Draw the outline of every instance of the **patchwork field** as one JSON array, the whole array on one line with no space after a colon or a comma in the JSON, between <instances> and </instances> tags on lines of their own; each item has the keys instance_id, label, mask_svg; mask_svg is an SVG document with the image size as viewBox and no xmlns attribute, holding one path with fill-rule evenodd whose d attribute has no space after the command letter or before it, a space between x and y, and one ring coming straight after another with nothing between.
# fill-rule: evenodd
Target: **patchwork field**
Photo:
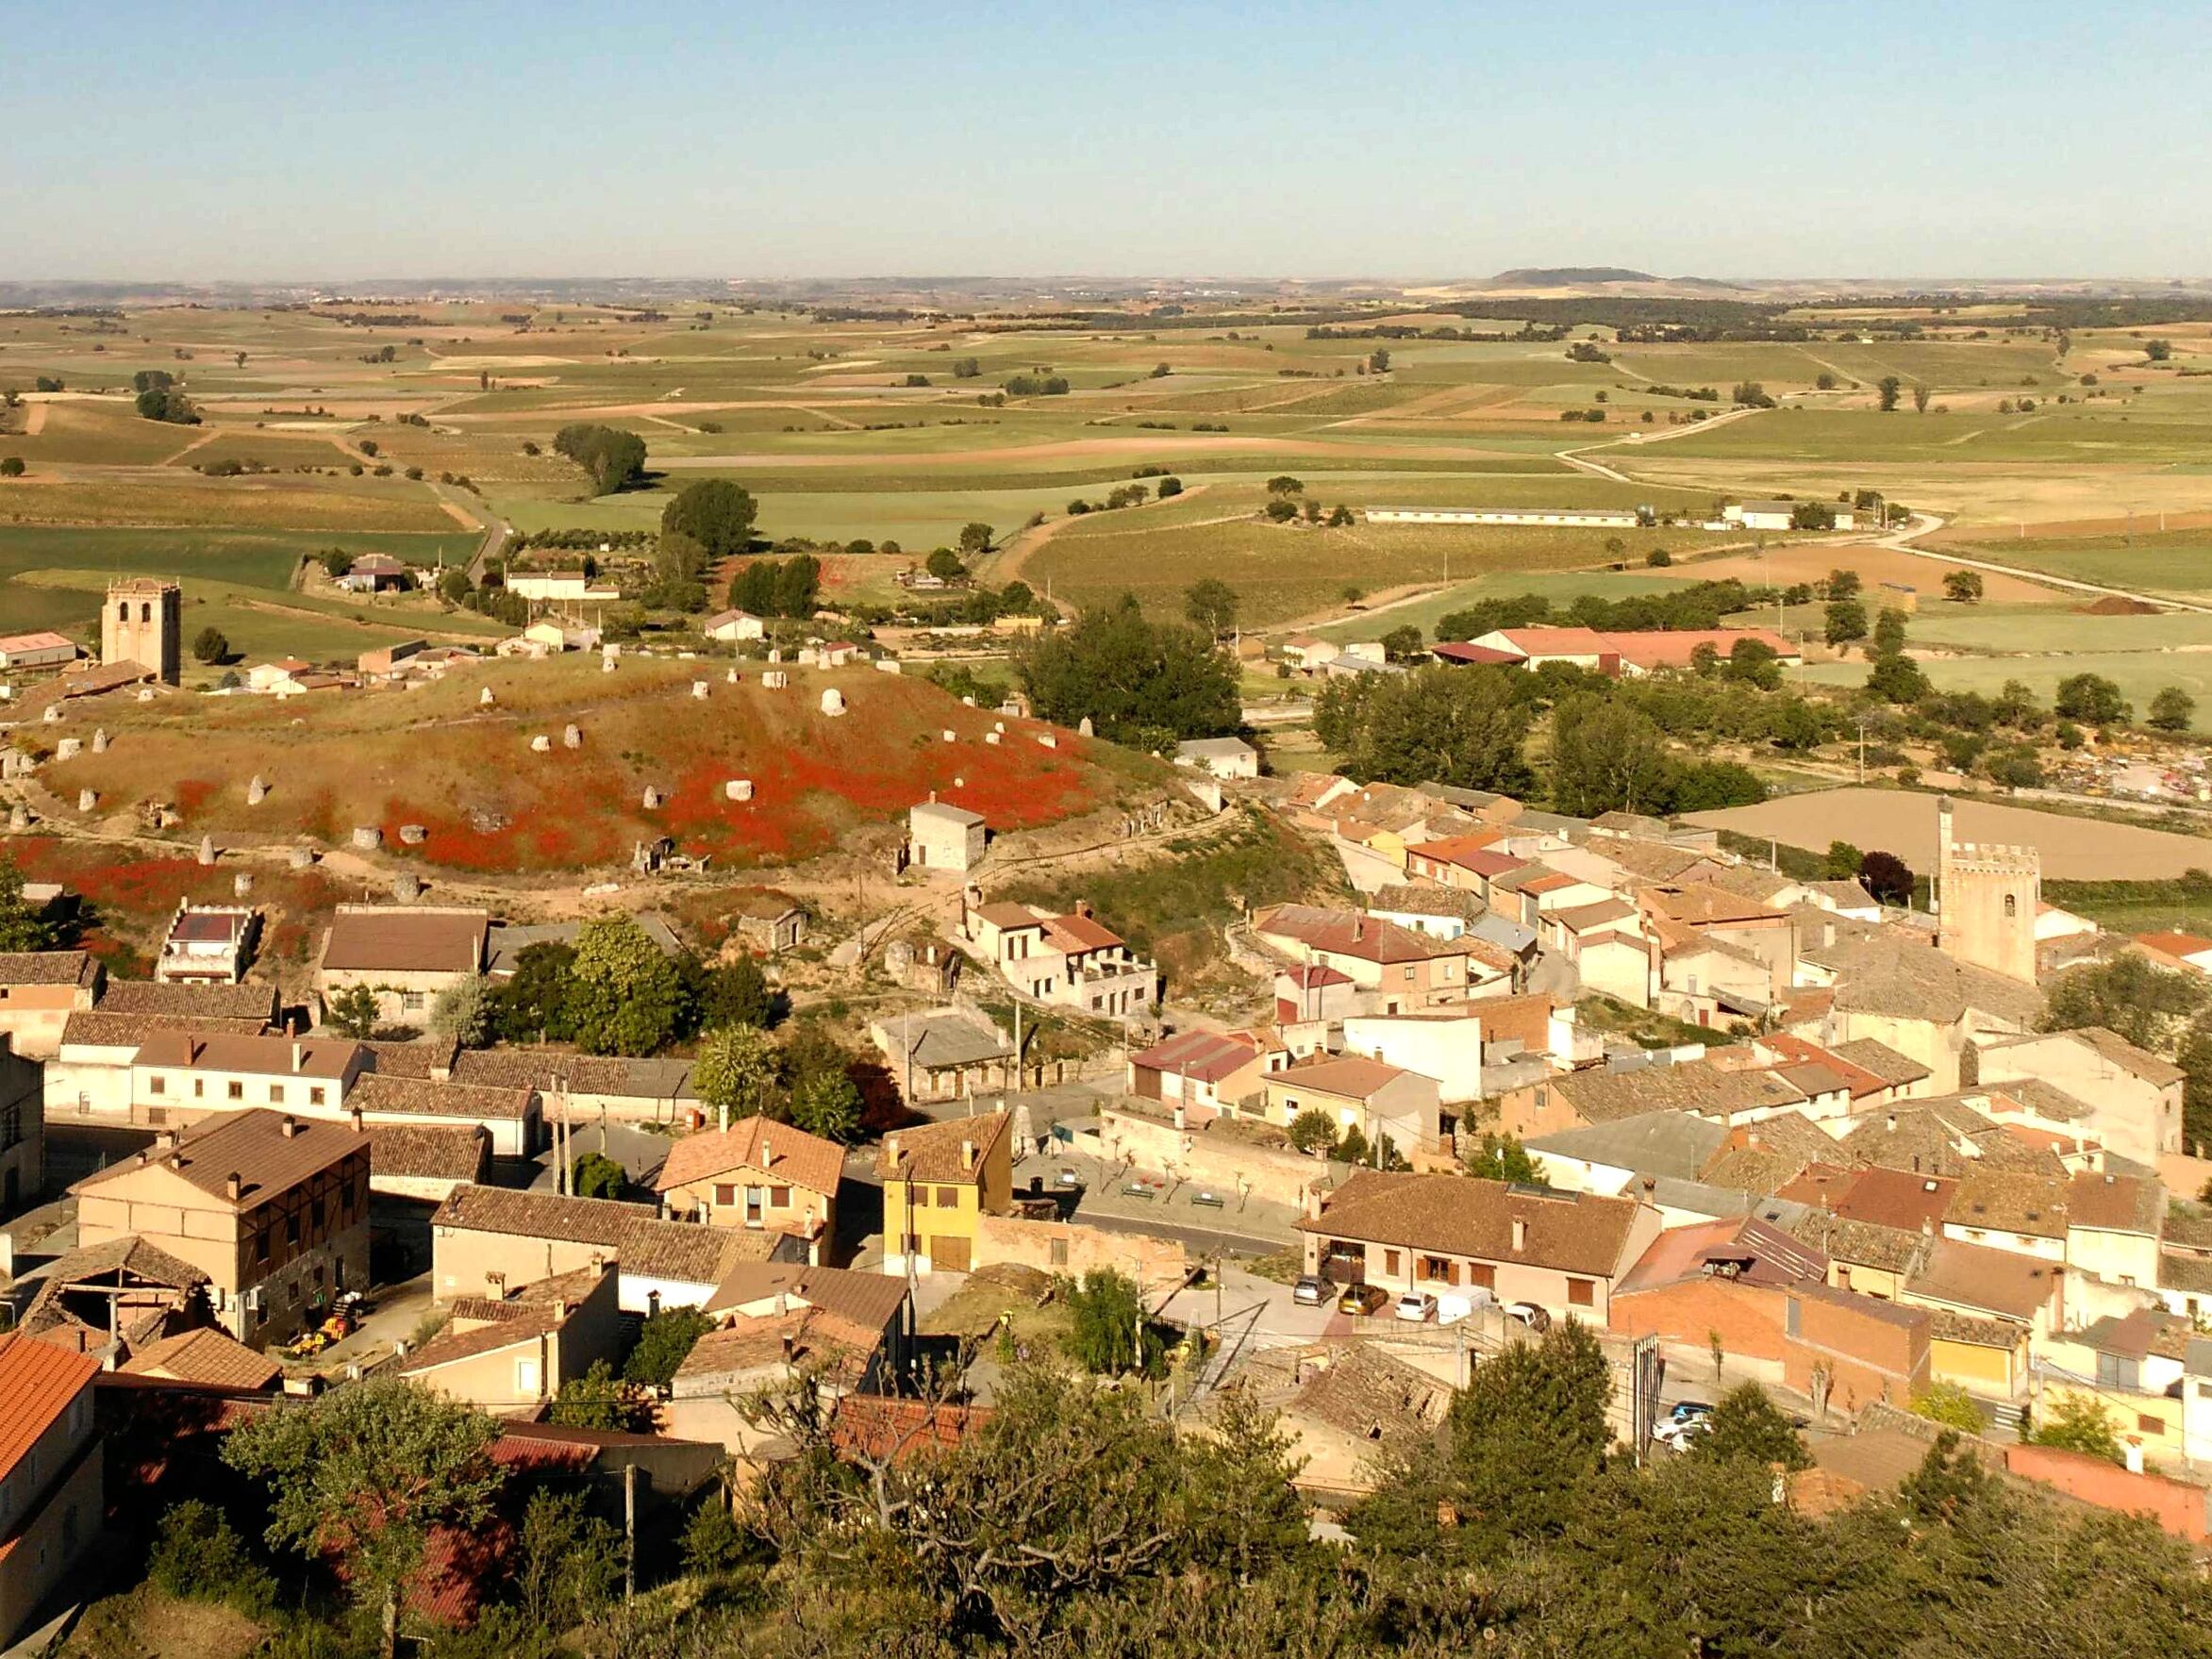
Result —
<instances>
[{"instance_id":1,"label":"patchwork field","mask_svg":"<svg viewBox=\"0 0 2212 1659\"><path fill-rule=\"evenodd\" d=\"M829 674L794 671L788 690L766 691L753 670L735 687L706 664L625 662L614 675L577 657L559 663L498 663L411 693L321 694L301 701L166 699L144 705L109 698L38 733L43 740L105 724L112 747L49 765L42 780L66 801L87 787L100 792L102 816L165 800L181 811L180 847L206 834L231 845L308 840L342 847L357 825L380 826L388 854L404 862L485 874L593 869L625 862L635 841L664 836L720 865L778 864L825 852L848 832L891 821L929 794L980 811L997 830L1035 827L1089 811L1166 775L1156 762L1063 732L1052 750L1036 740L1050 728L1009 719L1002 743L982 740L1000 720L918 679L854 670ZM850 712L834 720L819 712L822 690L841 689ZM258 807L245 805L246 783L258 774L272 791ZM725 799L729 779L753 781L751 803ZM712 672L710 699L693 702L691 681ZM418 848L400 843L404 824L428 829ZM479 709L478 688L489 685L499 705ZM578 749L560 742L571 722L582 733ZM549 753L532 752L536 736L552 738ZM647 788L659 791L657 807L642 806Z\"/></svg>"}]
</instances>

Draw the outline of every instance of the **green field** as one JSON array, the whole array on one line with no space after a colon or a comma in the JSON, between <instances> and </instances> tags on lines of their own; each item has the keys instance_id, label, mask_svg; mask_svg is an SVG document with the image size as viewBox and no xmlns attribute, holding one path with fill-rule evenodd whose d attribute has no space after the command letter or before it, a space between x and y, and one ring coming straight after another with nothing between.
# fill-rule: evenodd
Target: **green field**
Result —
<instances>
[{"instance_id":1,"label":"green field","mask_svg":"<svg viewBox=\"0 0 2212 1659\"><path fill-rule=\"evenodd\" d=\"M1668 578L1605 571L1505 572L1489 574L1369 617L1356 617L1314 628L1317 637L1337 641L1376 638L1378 633L1411 624L1432 639L1438 619L1482 600L1540 593L1560 607L1588 594L1610 601L1655 591L1680 590L1684 584Z\"/></svg>"},{"instance_id":2,"label":"green field","mask_svg":"<svg viewBox=\"0 0 2212 1659\"><path fill-rule=\"evenodd\" d=\"M2022 538L1972 540L1950 537L1933 544L1939 549L2075 579L2138 591L2195 596L2212 589L2212 530L2195 529L2160 532L2148 528L2143 533L2072 539Z\"/></svg>"},{"instance_id":3,"label":"green field","mask_svg":"<svg viewBox=\"0 0 2212 1659\"><path fill-rule=\"evenodd\" d=\"M2009 679L2025 683L2042 702L2049 703L2060 679L2087 672L2113 679L2140 716L2157 691L2169 686L2181 688L2197 701L2194 730L2212 731L2212 652L2088 651L2074 653L2020 656L1983 655L1921 661L1921 667L1937 688L1996 694ZM1863 661L1811 665L1793 672L1803 678L1818 684L1854 686L1864 683L1869 669Z\"/></svg>"}]
</instances>

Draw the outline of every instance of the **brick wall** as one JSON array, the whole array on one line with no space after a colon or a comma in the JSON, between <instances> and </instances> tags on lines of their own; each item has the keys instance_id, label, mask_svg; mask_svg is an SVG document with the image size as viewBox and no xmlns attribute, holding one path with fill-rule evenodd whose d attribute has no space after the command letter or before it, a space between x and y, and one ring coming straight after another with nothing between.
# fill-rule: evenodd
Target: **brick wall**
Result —
<instances>
[{"instance_id":1,"label":"brick wall","mask_svg":"<svg viewBox=\"0 0 2212 1659\"><path fill-rule=\"evenodd\" d=\"M1009 1263L1078 1277L1086 1272L1109 1269L1127 1275L1148 1291L1183 1281L1189 1269L1187 1250L1180 1240L1139 1234L1109 1231L1081 1223L1047 1221L985 1215L977 1219L974 1264Z\"/></svg>"},{"instance_id":2,"label":"brick wall","mask_svg":"<svg viewBox=\"0 0 2212 1659\"><path fill-rule=\"evenodd\" d=\"M1712 1332L1720 1332L1726 1354L1778 1362L1785 1357L1785 1300L1779 1289L1704 1277L1631 1293L1616 1292L1611 1302L1611 1329L1629 1335L1655 1335L1664 1339L1705 1347Z\"/></svg>"},{"instance_id":3,"label":"brick wall","mask_svg":"<svg viewBox=\"0 0 2212 1659\"><path fill-rule=\"evenodd\" d=\"M2146 1514L2170 1535L2198 1544L2208 1537L2206 1489L2149 1473L2137 1474L2100 1457L2047 1447L2020 1444L2006 1447L2006 1466L2011 1473L2045 1483L2082 1501L2120 1512Z\"/></svg>"}]
</instances>

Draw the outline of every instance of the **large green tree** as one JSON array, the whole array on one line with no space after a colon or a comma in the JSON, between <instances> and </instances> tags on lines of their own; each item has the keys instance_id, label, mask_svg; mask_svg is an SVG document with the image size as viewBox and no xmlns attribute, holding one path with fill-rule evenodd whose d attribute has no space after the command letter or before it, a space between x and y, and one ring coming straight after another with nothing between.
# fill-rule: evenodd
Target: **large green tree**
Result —
<instances>
[{"instance_id":1,"label":"large green tree","mask_svg":"<svg viewBox=\"0 0 2212 1659\"><path fill-rule=\"evenodd\" d=\"M1553 797L1562 811L1588 818L1612 810L1638 813L1665 813L1671 805L1680 768L1667 752L1661 732L1648 715L1613 698L1586 693L1562 701L1554 712L1552 741Z\"/></svg>"},{"instance_id":2,"label":"large green tree","mask_svg":"<svg viewBox=\"0 0 2212 1659\"><path fill-rule=\"evenodd\" d=\"M1696 1455L1722 1459L1742 1458L1767 1468L1777 1465L1791 1471L1811 1467L1812 1460L1795 1428L1758 1384L1746 1382L1721 1398L1709 1418L1709 1429L1692 1443Z\"/></svg>"},{"instance_id":3,"label":"large green tree","mask_svg":"<svg viewBox=\"0 0 2212 1659\"><path fill-rule=\"evenodd\" d=\"M1130 594L1087 610L1073 626L1040 634L1016 655L1016 672L1040 718L1070 727L1090 718L1098 734L1114 741L1146 743L1160 739L1222 736L1234 732L1242 716L1235 669L1206 633L1186 624L1150 622Z\"/></svg>"},{"instance_id":4,"label":"large green tree","mask_svg":"<svg viewBox=\"0 0 2212 1659\"><path fill-rule=\"evenodd\" d=\"M688 486L668 502L659 520L663 536L682 535L702 548L709 560L718 560L748 550L757 512L757 502L748 490L729 479L707 479Z\"/></svg>"},{"instance_id":5,"label":"large green tree","mask_svg":"<svg viewBox=\"0 0 2212 1659\"><path fill-rule=\"evenodd\" d=\"M677 966L633 918L623 916L593 919L579 929L566 1001L577 1045L590 1054L653 1054L680 1032L687 1015L684 987Z\"/></svg>"},{"instance_id":6,"label":"large green tree","mask_svg":"<svg viewBox=\"0 0 2212 1659\"><path fill-rule=\"evenodd\" d=\"M731 1024L709 1032L702 1042L691 1072L691 1086L699 1099L731 1120L770 1113L778 1102L780 1070L773 1042L756 1027Z\"/></svg>"},{"instance_id":7,"label":"large green tree","mask_svg":"<svg viewBox=\"0 0 2212 1659\"><path fill-rule=\"evenodd\" d=\"M1532 780L1522 748L1536 712L1515 670L1437 666L1390 676L1362 674L1329 680L1317 700L1316 731L1325 744L1342 755L1342 771L1356 779L1411 786L1430 782L1511 793L1525 791Z\"/></svg>"},{"instance_id":8,"label":"large green tree","mask_svg":"<svg viewBox=\"0 0 2212 1659\"><path fill-rule=\"evenodd\" d=\"M503 1040L514 1043L560 1042L574 1039L574 1019L570 1004L570 987L576 954L574 947L557 941L543 941L526 946L516 957L513 974L496 986L491 997L491 1016L494 1032Z\"/></svg>"},{"instance_id":9,"label":"large green tree","mask_svg":"<svg viewBox=\"0 0 2212 1659\"><path fill-rule=\"evenodd\" d=\"M53 948L55 941L53 928L41 906L33 906L24 896L25 882L22 871L11 854L0 854L0 952L12 953L39 952Z\"/></svg>"},{"instance_id":10,"label":"large green tree","mask_svg":"<svg viewBox=\"0 0 2212 1659\"><path fill-rule=\"evenodd\" d=\"M489 1453L497 1425L485 1414L391 1377L334 1388L310 1402L282 1403L239 1426L225 1444L224 1458L232 1468L262 1484L270 1501L269 1543L318 1561L339 1560L357 1597L380 1610L385 1659L395 1653L403 1590L423 1560L430 1531L442 1525L469 1532L487 1522L505 1476Z\"/></svg>"}]
</instances>

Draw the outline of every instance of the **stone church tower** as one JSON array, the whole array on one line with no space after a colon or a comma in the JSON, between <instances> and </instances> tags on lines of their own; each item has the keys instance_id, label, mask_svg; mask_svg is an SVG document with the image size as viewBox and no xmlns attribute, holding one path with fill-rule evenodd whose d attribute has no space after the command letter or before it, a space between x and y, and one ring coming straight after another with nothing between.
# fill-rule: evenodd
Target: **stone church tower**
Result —
<instances>
[{"instance_id":1,"label":"stone church tower","mask_svg":"<svg viewBox=\"0 0 2212 1659\"><path fill-rule=\"evenodd\" d=\"M179 583L154 578L141 577L110 581L102 613L101 659L103 665L135 662L155 673L163 684L177 685L181 669L181 598Z\"/></svg>"},{"instance_id":2,"label":"stone church tower","mask_svg":"<svg viewBox=\"0 0 2212 1659\"><path fill-rule=\"evenodd\" d=\"M1938 847L1935 891L1940 949L1956 960L1995 971L2033 986L2037 978L2036 921L2040 903L2040 859L2035 848L1954 842L1953 832L1953 805L1947 796L1938 801Z\"/></svg>"}]
</instances>

